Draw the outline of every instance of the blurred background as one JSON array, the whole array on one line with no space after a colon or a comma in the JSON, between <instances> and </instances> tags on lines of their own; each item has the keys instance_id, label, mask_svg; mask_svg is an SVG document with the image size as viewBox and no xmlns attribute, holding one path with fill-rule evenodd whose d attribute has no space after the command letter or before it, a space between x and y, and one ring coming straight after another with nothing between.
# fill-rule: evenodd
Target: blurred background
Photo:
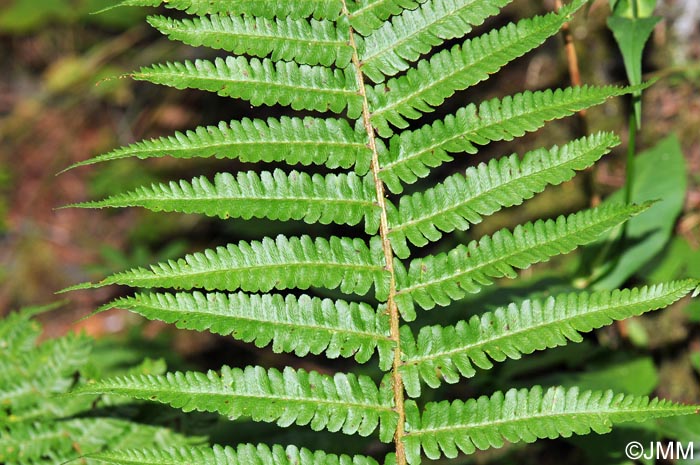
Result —
<instances>
[{"instance_id":1,"label":"blurred background","mask_svg":"<svg viewBox=\"0 0 700 465\"><path fill-rule=\"evenodd\" d=\"M136 347L131 358L167 356L170 365L209 368L236 360L236 364L254 361L265 365L308 364L319 370L330 361L312 358L290 363L289 358L212 335L181 331L116 310L82 319L124 290L112 288L56 296L57 291L80 282L100 279L109 273L241 239L257 238L270 228L268 222L222 222L190 215L154 214L141 210L95 211L60 207L105 196L147 183L243 168L238 162L215 160L194 166L165 158L146 162L129 160L78 168L56 176L58 172L74 163L135 141L243 116L258 117L274 114L274 109L255 108L198 91L181 91L132 81L122 75L149 63L204 57L206 52L168 41L149 28L143 19L157 10L122 8L94 15L113 0L0 0L0 312L67 299L62 308L41 316L46 338L80 330L98 338ZM643 126L639 138L639 196L665 199L664 212L639 224L640 258L623 271L607 269L609 285L639 285L688 276L700 277L700 3L695 0L663 0L656 11L661 17L643 59L645 79L660 78L643 96ZM472 392L503 385L517 385L525 375L541 384L561 383L562 372L568 382L593 387L611 387L642 394L653 393L679 401L700 402L700 330L700 304L685 300L665 311L629 321L591 335L584 343L525 358L516 365L505 363L485 385L470 385ZM452 235L456 243L535 218L549 217L594 205L625 185L624 144L589 172L582 173L569 183L551 188L520 207L497 214L468 233ZM465 104L511 93L570 85L568 66L560 36L513 63L487 82L454 97L443 111L450 112ZM440 177L491 157L559 143L595 130L614 130L626 140L629 102L619 98L580 116L557 122L512 143L491 144L476 157L465 157L435 174ZM571 25L585 84L626 84L622 58L605 23L609 10L607 0L598 0ZM484 309L514 296L587 285L587 277L595 273L595 250L590 248L527 270L509 294L480 296L472 307ZM498 21L513 20L553 10L555 1L515 0ZM700 439L700 422L669 426ZM291 222L275 230L295 234L309 227ZM534 448L526 460L547 464Z\"/></svg>"}]
</instances>

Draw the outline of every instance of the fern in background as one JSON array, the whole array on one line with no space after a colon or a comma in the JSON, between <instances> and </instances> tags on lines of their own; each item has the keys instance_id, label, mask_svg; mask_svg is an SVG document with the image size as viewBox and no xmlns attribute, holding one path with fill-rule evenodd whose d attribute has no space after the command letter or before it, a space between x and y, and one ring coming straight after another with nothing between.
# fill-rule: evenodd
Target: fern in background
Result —
<instances>
[{"instance_id":1,"label":"fern in background","mask_svg":"<svg viewBox=\"0 0 700 465\"><path fill-rule=\"evenodd\" d=\"M579 171L590 167L620 141L611 133L599 133L563 144L482 163L427 187L415 183L460 154L472 154L490 142L513 139L612 97L640 90L635 88L590 86L527 92L463 106L454 113L420 126L412 122L434 111L458 91L472 87L556 33L586 1L575 0L557 12L519 21L468 39L462 38L508 4L509 0L125 0L123 6L166 6L191 14L185 20L153 15L148 22L173 40L230 52L226 58L157 64L134 73L133 78L174 87L205 90L259 105L276 105L316 115L241 119L120 148L79 165L132 157L223 158L290 165L290 169L247 171L146 186L78 207L138 207L223 218L301 220L309 224L363 225L365 231L349 237L275 236L225 245L146 268L131 269L78 289L116 284L156 290L118 299L104 308L119 307L183 328L216 333L301 356L317 354L376 364L385 374L381 379L350 373L327 374L288 367L281 370L256 366L212 371L123 376L79 386L75 392L86 395L117 394L165 403L182 410L216 412L229 417L364 436L375 435L389 446L380 463L404 465L496 447L512 442L609 431L613 423L692 413L697 407L620 394L535 386L472 399L436 402L419 399L424 390L484 374L496 363L582 339L582 334L627 317L665 307L692 292L699 282L686 280L633 289L574 293L512 303L449 326L425 326L414 332L424 310L435 311L538 263L592 241L650 206L614 204L496 232L441 253L429 254L432 245L453 231L465 231L500 209L520 204L550 186L570 180ZM245 444L235 447L191 448L136 448L98 452L87 456L107 463L378 464L369 456L337 456L303 448ZM345 298L316 297L315 288L337 289ZM448 49L443 43L461 41Z\"/></svg>"},{"instance_id":2,"label":"fern in background","mask_svg":"<svg viewBox=\"0 0 700 465\"><path fill-rule=\"evenodd\" d=\"M10 315L0 322L0 436L0 462L7 465L40 464L61 464L94 453L127 448L142 448L156 444L164 446L197 444L201 441L176 434L166 427L138 423L128 416L116 414L105 409L100 416L97 409L109 406L110 402L97 396L67 396L68 392L92 379L100 372L115 373L115 368L105 364L104 358L93 360L91 354L93 341L85 335L70 335L36 344L42 328L31 316L50 308L30 308ZM162 364L147 361L130 371L134 374L161 374L165 368ZM93 464L99 461L87 460ZM113 400L111 406L119 401Z\"/></svg>"}]
</instances>

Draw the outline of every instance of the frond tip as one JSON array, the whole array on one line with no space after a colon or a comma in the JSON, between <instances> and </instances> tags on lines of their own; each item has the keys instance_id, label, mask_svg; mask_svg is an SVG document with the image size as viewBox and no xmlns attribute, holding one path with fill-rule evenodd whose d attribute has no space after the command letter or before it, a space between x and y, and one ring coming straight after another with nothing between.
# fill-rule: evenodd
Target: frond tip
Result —
<instances>
[{"instance_id":1,"label":"frond tip","mask_svg":"<svg viewBox=\"0 0 700 465\"><path fill-rule=\"evenodd\" d=\"M78 388L75 394L91 394L108 393L169 404L186 412L193 411L217 412L230 418L251 417L252 421L274 422L283 427L295 424L302 426L307 425L315 431L326 429L332 432L341 431L346 434L371 435L380 425L380 438L384 441L390 440L396 427L398 417L392 406L393 399L386 387L378 387L369 377L340 373L331 376L287 367L281 371L250 366L243 369L224 367L218 372L176 372L160 376L146 375L121 377L98 381Z\"/></svg>"},{"instance_id":2,"label":"frond tip","mask_svg":"<svg viewBox=\"0 0 700 465\"><path fill-rule=\"evenodd\" d=\"M699 407L678 404L670 401L605 392L588 391L580 392L578 388L553 387L545 390L538 386L529 389L510 390L505 393L498 392L489 397L451 402L428 403L421 415L414 401L407 402L407 433L405 440L410 465L420 464L420 449L428 458L437 459L443 455L453 459L461 451L469 455L476 451L502 447L506 441L513 443L522 441L531 443L539 439L588 434L593 431L599 434L610 432L613 424L630 421L643 421L648 419L696 413Z\"/></svg>"}]
</instances>

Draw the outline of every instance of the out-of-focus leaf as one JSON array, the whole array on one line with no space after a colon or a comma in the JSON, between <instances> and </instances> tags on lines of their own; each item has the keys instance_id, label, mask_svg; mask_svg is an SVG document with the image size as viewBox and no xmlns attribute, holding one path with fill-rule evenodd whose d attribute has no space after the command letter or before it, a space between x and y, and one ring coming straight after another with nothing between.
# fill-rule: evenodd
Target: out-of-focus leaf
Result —
<instances>
[{"instance_id":1,"label":"out-of-focus leaf","mask_svg":"<svg viewBox=\"0 0 700 465\"><path fill-rule=\"evenodd\" d=\"M656 7L657 0L609 0L611 10L613 15L630 18L643 18L650 17Z\"/></svg>"},{"instance_id":2,"label":"out-of-focus leaf","mask_svg":"<svg viewBox=\"0 0 700 465\"><path fill-rule=\"evenodd\" d=\"M609 28L613 33L622 54L628 79L631 85L642 84L642 54L645 46L655 26L661 18L651 16L656 6L656 0L610 0L610 6L612 13L607 22ZM637 127L641 127L641 90L634 93L635 98L634 105L635 116Z\"/></svg>"},{"instance_id":3,"label":"out-of-focus leaf","mask_svg":"<svg viewBox=\"0 0 700 465\"><path fill-rule=\"evenodd\" d=\"M651 149L644 152L638 156L635 166L635 182L632 192L632 203L639 203L650 200L659 199L657 203L646 211L630 220L627 226L627 235L625 244L619 244L624 251L618 258L611 257L612 267L601 279L594 284L594 289L611 289L621 286L625 281L662 250L670 239L676 219L682 210L687 184L685 162L678 139L674 136L670 136ZM607 202L621 202L624 192L618 191L607 200Z\"/></svg>"}]
</instances>

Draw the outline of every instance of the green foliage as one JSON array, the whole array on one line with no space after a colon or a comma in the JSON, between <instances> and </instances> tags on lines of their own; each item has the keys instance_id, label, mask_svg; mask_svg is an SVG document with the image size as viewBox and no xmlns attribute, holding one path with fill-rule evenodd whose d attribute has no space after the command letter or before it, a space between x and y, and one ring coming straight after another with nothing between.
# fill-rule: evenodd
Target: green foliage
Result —
<instances>
[{"instance_id":1,"label":"green foliage","mask_svg":"<svg viewBox=\"0 0 700 465\"><path fill-rule=\"evenodd\" d=\"M90 372L94 372L91 356L92 340L82 335L71 335L37 344L42 327L31 318L37 312L45 311L48 307L15 312L0 322L0 441L0 462L9 465L32 464L58 464L77 459L83 455L107 451L111 449L136 448L158 445L184 446L194 442L164 427L137 423L126 417L91 415L93 409L104 406L98 396L66 397L67 392L88 382ZM147 372L159 366L145 363L134 372ZM103 365L99 369L109 372L111 367Z\"/></svg>"},{"instance_id":2,"label":"green foliage","mask_svg":"<svg viewBox=\"0 0 700 465\"><path fill-rule=\"evenodd\" d=\"M697 408L633 396L560 387L499 391L486 396L453 403L406 400L445 382L454 383L508 359L582 340L582 334L624 318L661 308L693 292L699 282L687 279L637 289L558 294L516 301L450 326L422 326L423 310L447 306L532 266L591 242L651 207L644 198L637 204L609 202L599 208L504 229L457 246L427 249L450 232L467 230L498 210L517 205L593 164L620 141L608 132L475 165L438 183L428 180L403 191L461 153L473 154L489 142L511 140L615 96L636 92L645 87L584 86L522 93L463 105L455 113L421 125L412 123L437 109L457 91L472 87L556 33L586 1L575 0L558 12L525 20L464 40L464 36L508 4L509 0L227 0L125 0L121 5L164 6L195 15L182 20L159 15L149 21L172 39L232 53L216 59L157 64L135 73L134 78L180 88L195 88L246 101L255 106L279 106L288 116L263 120L242 119L126 146L78 165L132 157L223 158L279 164L273 167L145 186L79 207L135 207L229 218L260 218L365 227L340 229L340 237L322 227L294 237L265 230L266 237L189 254L180 259L120 272L82 288L119 284L154 291L117 299L103 308L120 307L188 329L214 332L282 352L353 358L359 363L376 363L380 371L364 366L361 375L251 366L214 371L116 377L77 387L79 395L116 394L164 403L183 410L217 412L225 416L365 436L376 435L393 446L375 452L385 464L418 465L422 457L451 457L513 442L608 431L612 423L691 413ZM89 455L107 463L173 463L376 464L373 458L328 455L294 447L245 445L234 448L137 448ZM458 43L449 50L442 46L449 39Z\"/></svg>"}]
</instances>

